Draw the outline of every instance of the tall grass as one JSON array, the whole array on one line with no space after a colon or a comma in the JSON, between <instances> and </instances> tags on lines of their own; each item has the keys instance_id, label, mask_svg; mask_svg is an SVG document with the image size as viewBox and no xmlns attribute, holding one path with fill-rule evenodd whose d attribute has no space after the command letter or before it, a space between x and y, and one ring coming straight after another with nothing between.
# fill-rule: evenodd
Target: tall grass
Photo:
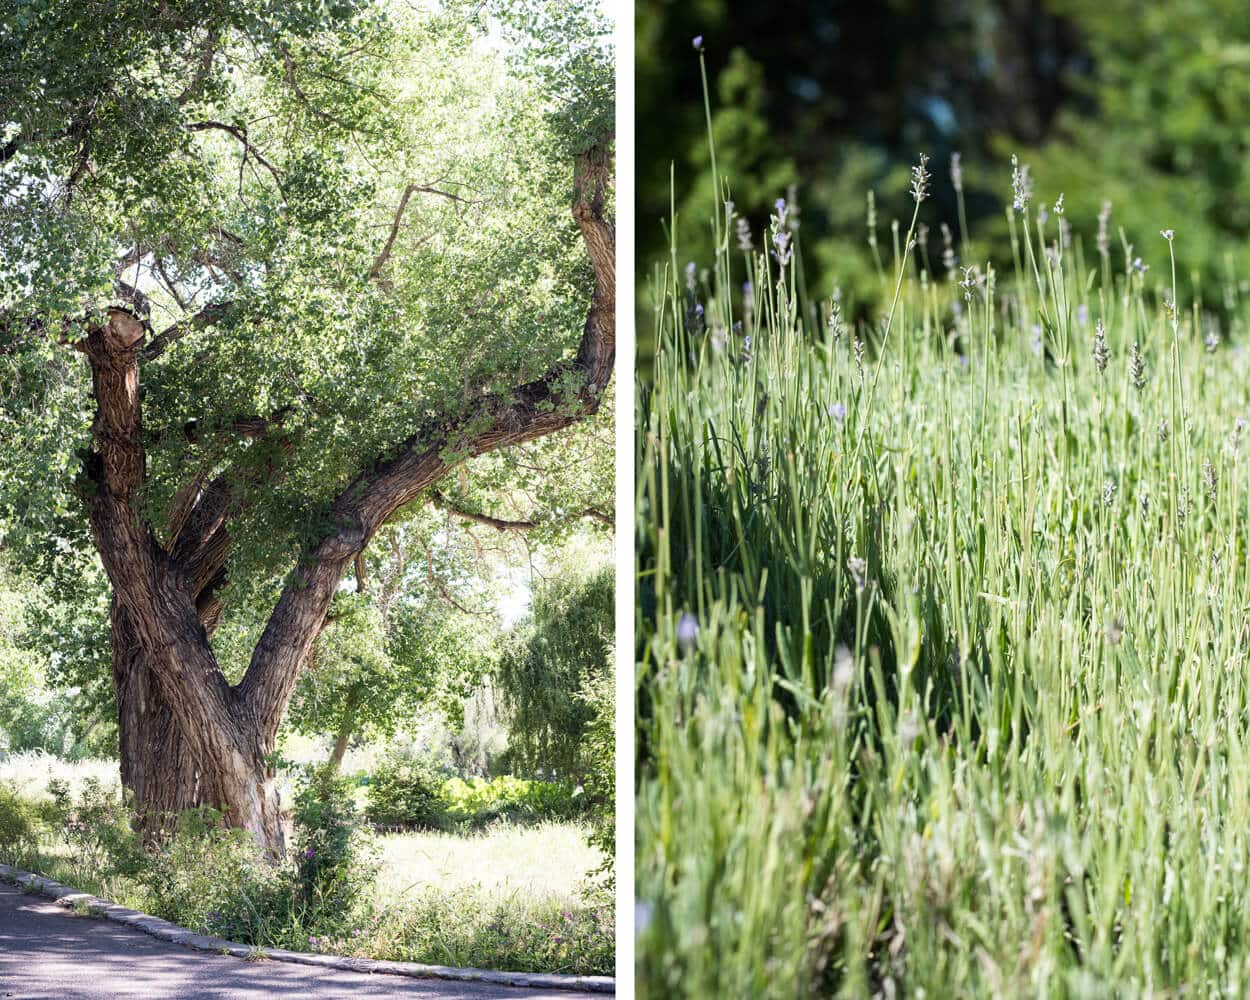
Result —
<instances>
[{"instance_id":1,"label":"tall grass","mask_svg":"<svg viewBox=\"0 0 1250 1000\"><path fill-rule=\"evenodd\" d=\"M677 252L656 285L654 383L639 386L638 480L638 994L643 997L1246 995L1250 990L1250 697L1247 680L1250 598L1244 421L1250 384L1238 283L1222 288L1223 337L1201 301L1178 304L1172 251L1184 261L1185 229L1104 252L1061 240L1054 208L1042 223L1036 199L1011 217L1017 255L1007 266L929 275L909 255L910 233L884 264L884 320L850 322L851 305L805 299L787 254L737 250L733 216L717 221L718 255L684 279Z\"/></svg>"},{"instance_id":2,"label":"tall grass","mask_svg":"<svg viewBox=\"0 0 1250 1000\"><path fill-rule=\"evenodd\" d=\"M74 795L79 794L87 781L93 779L104 787L120 787L120 770L117 760L93 759L70 761L39 751L32 751L0 755L0 783L30 799L49 798L48 785L51 780L65 781Z\"/></svg>"}]
</instances>

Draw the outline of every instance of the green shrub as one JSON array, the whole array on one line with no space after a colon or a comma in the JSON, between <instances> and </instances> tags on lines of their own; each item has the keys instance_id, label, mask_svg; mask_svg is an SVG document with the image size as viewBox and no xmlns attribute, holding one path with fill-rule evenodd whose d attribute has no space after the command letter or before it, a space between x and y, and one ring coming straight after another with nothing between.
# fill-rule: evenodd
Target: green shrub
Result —
<instances>
[{"instance_id":1,"label":"green shrub","mask_svg":"<svg viewBox=\"0 0 1250 1000\"><path fill-rule=\"evenodd\" d=\"M369 803L365 814L370 822L379 826L406 826L428 828L438 828L444 824L443 807L438 791L444 778L428 762L404 753L393 752L384 757L374 773L369 786Z\"/></svg>"},{"instance_id":2,"label":"green shrub","mask_svg":"<svg viewBox=\"0 0 1250 1000\"><path fill-rule=\"evenodd\" d=\"M303 940L301 928L306 907L295 890L295 871L289 863L271 864L261 857L252 838L244 831L226 827L216 809L205 807L180 814L173 835L149 859L137 877L149 896L148 906L154 914L195 930L246 943L288 944Z\"/></svg>"},{"instance_id":3,"label":"green shrub","mask_svg":"<svg viewBox=\"0 0 1250 1000\"><path fill-rule=\"evenodd\" d=\"M615 742L615 682L611 671L584 690L580 696L594 709L583 740L584 751L589 765L584 787L586 807L590 813L591 822L590 843L602 852L603 862L592 874L589 888L594 892L610 897L615 896L615 857L616 851L615 808L616 747Z\"/></svg>"},{"instance_id":4,"label":"green shrub","mask_svg":"<svg viewBox=\"0 0 1250 1000\"><path fill-rule=\"evenodd\" d=\"M439 790L447 818L457 825L481 826L502 818L530 821L567 818L578 812L586 800L581 791L568 783L535 781L509 776L501 776L488 781L477 777L466 780L451 777Z\"/></svg>"},{"instance_id":5,"label":"green shrub","mask_svg":"<svg viewBox=\"0 0 1250 1000\"><path fill-rule=\"evenodd\" d=\"M571 817L589 809L592 803L579 787L567 782L544 782L505 775L493 779L446 777L425 760L400 752L387 755L376 769L369 785L367 817L374 825L424 829L475 828L503 819L528 822Z\"/></svg>"},{"instance_id":6,"label":"green shrub","mask_svg":"<svg viewBox=\"0 0 1250 1000\"><path fill-rule=\"evenodd\" d=\"M0 859L7 863L19 864L27 859L36 849L39 843L42 821L37 805L5 785L0 785Z\"/></svg>"},{"instance_id":7,"label":"green shrub","mask_svg":"<svg viewBox=\"0 0 1250 1000\"><path fill-rule=\"evenodd\" d=\"M376 862L369 852L360 829L360 819L353 796L354 781L322 768L315 768L306 773L295 799L295 849L293 853L296 880L303 901L312 910L314 923L323 914L341 914L351 911L368 892L376 875Z\"/></svg>"},{"instance_id":8,"label":"green shrub","mask_svg":"<svg viewBox=\"0 0 1250 1000\"><path fill-rule=\"evenodd\" d=\"M145 863L141 842L130 826L130 813L119 790L103 784L94 776L83 780L79 794L75 800L68 781L53 778L47 785L52 800L45 808L48 822L68 849L69 865L79 882L96 883L112 876L137 874Z\"/></svg>"}]
</instances>

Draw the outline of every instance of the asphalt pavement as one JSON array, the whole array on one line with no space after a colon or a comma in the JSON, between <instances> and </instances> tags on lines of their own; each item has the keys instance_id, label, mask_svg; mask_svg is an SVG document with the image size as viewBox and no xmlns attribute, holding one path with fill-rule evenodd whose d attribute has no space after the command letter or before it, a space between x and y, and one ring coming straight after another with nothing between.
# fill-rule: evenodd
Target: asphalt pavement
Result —
<instances>
[{"instance_id":1,"label":"asphalt pavement","mask_svg":"<svg viewBox=\"0 0 1250 1000\"><path fill-rule=\"evenodd\" d=\"M109 921L84 915L8 884L0 884L0 1000L299 1000L368 1000L372 998L402 998L406 1000L602 1000L602 995L561 990L531 989L332 970L267 960L255 961L191 950Z\"/></svg>"}]
</instances>

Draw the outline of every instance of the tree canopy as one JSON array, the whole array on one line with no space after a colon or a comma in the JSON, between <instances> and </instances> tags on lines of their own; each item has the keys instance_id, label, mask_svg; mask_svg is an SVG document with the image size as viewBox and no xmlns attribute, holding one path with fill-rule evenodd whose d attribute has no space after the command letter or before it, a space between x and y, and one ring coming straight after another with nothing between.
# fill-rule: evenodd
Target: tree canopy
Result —
<instances>
[{"instance_id":1,"label":"tree canopy","mask_svg":"<svg viewBox=\"0 0 1250 1000\"><path fill-rule=\"evenodd\" d=\"M82 537L74 489L91 423L87 367L61 345L120 296L157 332L143 349L148 475L142 499L156 523L170 524L179 489L200 472L229 464L237 469L238 501L253 513L235 532L232 558L252 571L229 573L232 586L248 588L288 564L296 547L322 531L326 507L366 455L382 455L402 442L425 416L462 414L484 394L535 378L572 343L583 318L588 268L568 212L571 175L566 135L535 79L511 71L507 46L490 43L485 25L454 6L428 14L358 3L132 5L119 15L106 4L25 2L0 23L0 103L15 119L3 124L0 224L0 432L9 455L3 492L11 540ZM579 68L598 86L610 78L603 62Z\"/></svg>"},{"instance_id":2,"label":"tree canopy","mask_svg":"<svg viewBox=\"0 0 1250 1000\"><path fill-rule=\"evenodd\" d=\"M931 157L932 195L922 209L933 273L943 273L941 225L950 228L961 264L1011 259L1004 209L1010 202L1010 155L1031 165L1041 202L1049 206L1064 192L1067 224L1088 255L1094 252L1103 202L1111 201L1110 238L1117 265L1122 265L1118 226L1143 254L1162 227L1177 226L1182 285L1200 271L1199 289L1246 262L1250 169L1242 117L1250 80L1245 72L1250 26L1243 5L1224 0L1142 4L1126 0L900 0L888 3L800 4L778 11L711 0L682 5L640 0L637 9L639 67L637 78L639 254L644 278L668 258L670 204L677 205L680 264L710 258L712 214L724 211L711 181L696 35L705 49L718 166L738 210L759 232L778 197L789 197L802 209L801 258L810 289L823 298L840 286L859 319L871 321L889 290L879 278L867 240L865 192L873 190L882 257L890 252L890 221L910 216L909 169L922 151ZM949 157L960 151L969 241L964 248ZM1226 304L1208 295L1204 304L1232 318Z\"/></svg>"}]
</instances>

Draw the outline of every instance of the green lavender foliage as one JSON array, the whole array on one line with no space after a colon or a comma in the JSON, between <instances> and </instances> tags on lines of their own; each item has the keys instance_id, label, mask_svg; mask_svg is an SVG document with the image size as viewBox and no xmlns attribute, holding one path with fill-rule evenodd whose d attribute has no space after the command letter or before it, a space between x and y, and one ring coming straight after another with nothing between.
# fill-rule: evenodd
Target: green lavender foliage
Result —
<instances>
[{"instance_id":1,"label":"green lavender foliage","mask_svg":"<svg viewBox=\"0 0 1250 1000\"><path fill-rule=\"evenodd\" d=\"M638 386L637 484L638 996L1132 996L1167 991L1239 997L1250 987L1250 783L1246 646L1250 628L1245 421L1250 373L1238 286L1221 287L1225 328L1193 301L1170 307L1187 249L1182 219L1174 239L1137 232L1138 248L1081 253L1061 242L1056 211L1039 223L1036 199L1011 219L1015 260L948 276L919 268L904 229L880 281L887 314L877 326L829 321L836 303L805 300L794 272L772 256L737 252L726 219L717 222L716 257L684 283L676 265L661 273L654 311L657 351L653 384ZM755 289L744 311L742 280Z\"/></svg>"}]
</instances>

